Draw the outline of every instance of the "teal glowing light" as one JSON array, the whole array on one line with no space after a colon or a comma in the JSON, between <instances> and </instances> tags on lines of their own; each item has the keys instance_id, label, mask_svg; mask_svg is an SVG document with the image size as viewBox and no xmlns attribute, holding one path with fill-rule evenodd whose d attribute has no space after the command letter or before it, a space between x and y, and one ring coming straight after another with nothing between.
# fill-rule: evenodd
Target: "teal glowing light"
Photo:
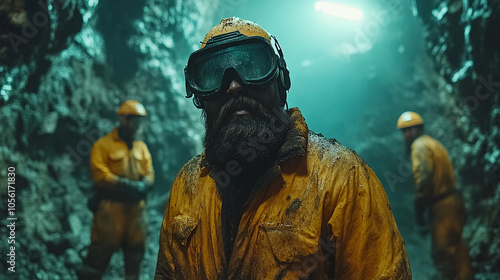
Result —
<instances>
[{"instance_id":1,"label":"teal glowing light","mask_svg":"<svg viewBox=\"0 0 500 280\"><path fill-rule=\"evenodd\" d=\"M363 12L359 9L349 6L337 3L334 3L326 1L317 1L315 4L316 11L320 11L327 15L338 17L350 20L362 20L363 16Z\"/></svg>"}]
</instances>

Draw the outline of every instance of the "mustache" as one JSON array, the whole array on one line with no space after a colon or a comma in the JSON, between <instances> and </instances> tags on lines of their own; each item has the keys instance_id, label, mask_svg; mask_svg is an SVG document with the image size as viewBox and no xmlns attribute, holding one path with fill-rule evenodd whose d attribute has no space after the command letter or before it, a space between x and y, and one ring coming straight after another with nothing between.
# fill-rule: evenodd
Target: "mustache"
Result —
<instances>
[{"instance_id":1,"label":"mustache","mask_svg":"<svg viewBox=\"0 0 500 280\"><path fill-rule=\"evenodd\" d=\"M255 100L251 98L244 96L238 96L240 97L230 98L222 107L219 114L213 123L217 126L222 123L228 120L232 115L235 111L242 110L246 110L252 114L252 115L265 118L270 117L269 111L265 107Z\"/></svg>"}]
</instances>

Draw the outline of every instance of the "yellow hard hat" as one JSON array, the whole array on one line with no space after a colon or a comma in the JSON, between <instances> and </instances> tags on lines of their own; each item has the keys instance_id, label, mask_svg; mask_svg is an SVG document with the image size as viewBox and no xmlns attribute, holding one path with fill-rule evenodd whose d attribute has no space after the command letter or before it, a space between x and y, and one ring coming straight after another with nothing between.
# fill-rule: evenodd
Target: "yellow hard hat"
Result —
<instances>
[{"instance_id":1,"label":"yellow hard hat","mask_svg":"<svg viewBox=\"0 0 500 280\"><path fill-rule=\"evenodd\" d=\"M419 125L423 125L424 122L421 116L414 112L409 111L402 113L397 122L397 128L400 129Z\"/></svg>"},{"instance_id":2,"label":"yellow hard hat","mask_svg":"<svg viewBox=\"0 0 500 280\"><path fill-rule=\"evenodd\" d=\"M231 17L222 20L219 24L214 26L206 35L202 43L201 48L205 47L207 42L212 38L216 36L232 32L237 31L246 36L259 36L271 41L270 34L265 30L254 22L236 17Z\"/></svg>"},{"instance_id":3,"label":"yellow hard hat","mask_svg":"<svg viewBox=\"0 0 500 280\"><path fill-rule=\"evenodd\" d=\"M145 109L143 105L137 101L135 100L126 100L120 107L118 111L118 115L133 115L146 116L147 114Z\"/></svg>"},{"instance_id":4,"label":"yellow hard hat","mask_svg":"<svg viewBox=\"0 0 500 280\"><path fill-rule=\"evenodd\" d=\"M291 84L289 72L284 57L283 52L276 38L254 22L236 17L225 18L209 30L201 44L200 49L192 53L185 68L186 88L187 98L194 96L193 102L197 108L203 108L203 101L218 95L221 91L222 86L227 84L227 80L235 78L245 86L255 86L266 85L277 80L278 93L283 107L286 103L286 96ZM241 51L243 55L249 52L247 46L257 46L261 47L251 49L254 55L260 55L263 60L269 59L270 63L255 63L240 65L233 58L225 60L227 53L236 54ZM243 67L256 67L267 68L255 71L261 77L256 77L254 72L239 69ZM213 75L201 74L199 72L212 72ZM212 70L204 71L198 69L202 67ZM218 64L215 69L210 64ZM252 73L249 78L244 75ZM199 82L207 79L211 81ZM206 59L211 56L215 59Z\"/></svg>"}]
</instances>

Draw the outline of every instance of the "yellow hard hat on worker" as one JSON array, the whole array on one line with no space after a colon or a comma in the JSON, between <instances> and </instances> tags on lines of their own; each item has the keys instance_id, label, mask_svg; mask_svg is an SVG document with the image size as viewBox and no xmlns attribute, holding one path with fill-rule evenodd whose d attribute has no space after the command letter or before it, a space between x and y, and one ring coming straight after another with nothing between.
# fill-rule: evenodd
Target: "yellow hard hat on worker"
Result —
<instances>
[{"instance_id":1,"label":"yellow hard hat on worker","mask_svg":"<svg viewBox=\"0 0 500 280\"><path fill-rule=\"evenodd\" d=\"M131 115L146 116L147 114L146 110L142 104L135 100L126 100L120 107L118 111L118 115Z\"/></svg>"},{"instance_id":2,"label":"yellow hard hat on worker","mask_svg":"<svg viewBox=\"0 0 500 280\"><path fill-rule=\"evenodd\" d=\"M236 31L246 36L259 36L271 41L271 37L269 33L257 24L254 22L246 20L236 17L231 17L222 20L219 24L215 25L206 35L204 39L200 48L204 48L209 40L216 36L229 33Z\"/></svg>"},{"instance_id":3,"label":"yellow hard hat on worker","mask_svg":"<svg viewBox=\"0 0 500 280\"><path fill-rule=\"evenodd\" d=\"M422 117L418 114L414 112L410 111L405 111L407 112L402 113L399 118L397 122L397 128L400 129L411 127L424 124Z\"/></svg>"}]
</instances>

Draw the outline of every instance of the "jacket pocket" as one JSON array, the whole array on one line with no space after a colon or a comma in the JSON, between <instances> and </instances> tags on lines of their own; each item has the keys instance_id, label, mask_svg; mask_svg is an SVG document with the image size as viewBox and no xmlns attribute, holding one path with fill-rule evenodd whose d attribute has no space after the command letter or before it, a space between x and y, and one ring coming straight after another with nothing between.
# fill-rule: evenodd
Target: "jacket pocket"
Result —
<instances>
[{"instance_id":1,"label":"jacket pocket","mask_svg":"<svg viewBox=\"0 0 500 280\"><path fill-rule=\"evenodd\" d=\"M139 162L144 160L145 158L145 157L141 150L137 149L133 149L135 150L132 150L132 156L133 156L135 160L139 161Z\"/></svg>"},{"instance_id":2,"label":"jacket pocket","mask_svg":"<svg viewBox=\"0 0 500 280\"><path fill-rule=\"evenodd\" d=\"M145 157L141 150L137 149L133 150L132 150L130 162L131 165L132 163L136 169L137 167L137 170L141 177L147 175L147 163L145 159Z\"/></svg>"},{"instance_id":3,"label":"jacket pocket","mask_svg":"<svg viewBox=\"0 0 500 280\"><path fill-rule=\"evenodd\" d=\"M260 227L263 228L268 239L273 255L281 262L302 262L303 259L317 252L319 248L317 239L313 233L307 230L303 230L288 225L267 223L268 224L261 224Z\"/></svg>"},{"instance_id":4,"label":"jacket pocket","mask_svg":"<svg viewBox=\"0 0 500 280\"><path fill-rule=\"evenodd\" d=\"M122 175L125 162L127 155L126 151L120 150L116 150L118 151L114 151L109 154L109 167L112 173L116 174L117 175Z\"/></svg>"},{"instance_id":5,"label":"jacket pocket","mask_svg":"<svg viewBox=\"0 0 500 280\"><path fill-rule=\"evenodd\" d=\"M115 151L109 154L109 159L113 162L117 162L121 161L127 156L126 152L122 150L117 150L119 151Z\"/></svg>"},{"instance_id":6,"label":"jacket pocket","mask_svg":"<svg viewBox=\"0 0 500 280\"><path fill-rule=\"evenodd\" d=\"M190 238L194 233L199 223L193 218L187 215L179 215L174 218L172 224L172 233L174 238L183 246L187 246Z\"/></svg>"}]
</instances>

